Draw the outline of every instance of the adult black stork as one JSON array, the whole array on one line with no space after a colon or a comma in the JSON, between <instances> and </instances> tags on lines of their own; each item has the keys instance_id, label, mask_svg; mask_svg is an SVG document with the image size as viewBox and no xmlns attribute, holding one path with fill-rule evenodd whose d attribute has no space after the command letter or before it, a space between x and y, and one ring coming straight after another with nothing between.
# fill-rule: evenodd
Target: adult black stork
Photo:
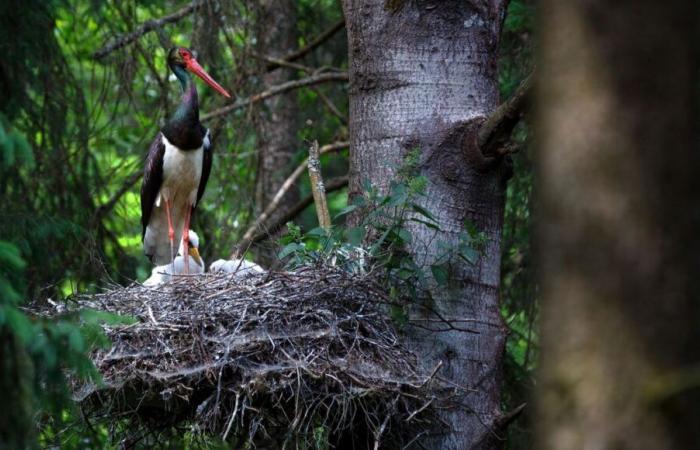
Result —
<instances>
[{"instance_id":1,"label":"adult black stork","mask_svg":"<svg viewBox=\"0 0 700 450\"><path fill-rule=\"evenodd\" d=\"M190 50L181 46L169 50L167 62L182 86L183 92L182 100L174 115L159 132L149 149L141 189L141 200L144 252L155 265L174 262L174 243L183 241L184 255L188 254L190 218L204 192L210 174L212 162L212 151L209 131L199 121L198 97L196 88L189 73L194 73L222 95L230 97L227 91L216 82L198 63ZM188 257L185 261L185 273L189 273Z\"/></svg>"}]
</instances>

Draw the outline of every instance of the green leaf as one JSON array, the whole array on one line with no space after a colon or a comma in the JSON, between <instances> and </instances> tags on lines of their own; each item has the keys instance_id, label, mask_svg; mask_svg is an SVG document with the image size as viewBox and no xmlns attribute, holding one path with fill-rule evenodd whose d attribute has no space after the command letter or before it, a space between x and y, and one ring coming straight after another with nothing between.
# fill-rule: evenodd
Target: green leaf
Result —
<instances>
[{"instance_id":1,"label":"green leaf","mask_svg":"<svg viewBox=\"0 0 700 450\"><path fill-rule=\"evenodd\" d=\"M442 265L431 265L431 271L436 282L440 286L444 286L448 283L449 274L448 270Z\"/></svg>"},{"instance_id":2,"label":"green leaf","mask_svg":"<svg viewBox=\"0 0 700 450\"><path fill-rule=\"evenodd\" d=\"M412 241L412 235L409 231L404 228L400 228L398 231L398 235L401 240L405 243L411 243Z\"/></svg>"},{"instance_id":3,"label":"green leaf","mask_svg":"<svg viewBox=\"0 0 700 450\"><path fill-rule=\"evenodd\" d=\"M392 304L390 308L390 316L399 328L405 327L408 323L408 315L404 308L398 305Z\"/></svg>"},{"instance_id":4,"label":"green leaf","mask_svg":"<svg viewBox=\"0 0 700 450\"><path fill-rule=\"evenodd\" d=\"M293 239L297 239L301 238L301 229L299 226L292 222L287 222L286 225L288 231L288 235L292 237Z\"/></svg>"},{"instance_id":5,"label":"green leaf","mask_svg":"<svg viewBox=\"0 0 700 450\"><path fill-rule=\"evenodd\" d=\"M125 315L121 315L107 312L90 309L82 309L79 314L81 319L88 324L99 324L103 323L107 325L131 325L139 321L134 317Z\"/></svg>"},{"instance_id":6,"label":"green leaf","mask_svg":"<svg viewBox=\"0 0 700 450\"><path fill-rule=\"evenodd\" d=\"M9 272L18 271L25 268L26 264L22 258L18 249L15 245L5 242L0 241L0 268L3 268Z\"/></svg>"},{"instance_id":7,"label":"green leaf","mask_svg":"<svg viewBox=\"0 0 700 450\"><path fill-rule=\"evenodd\" d=\"M321 227L315 227L306 233L306 236L309 237L322 238L327 237L329 233L328 232L327 230Z\"/></svg>"},{"instance_id":8,"label":"green leaf","mask_svg":"<svg viewBox=\"0 0 700 450\"><path fill-rule=\"evenodd\" d=\"M459 249L459 255L466 261L471 264L475 264L478 260L479 256L479 252L473 248L465 244L460 244Z\"/></svg>"},{"instance_id":9,"label":"green leaf","mask_svg":"<svg viewBox=\"0 0 700 450\"><path fill-rule=\"evenodd\" d=\"M360 246L364 238L365 232L364 227L358 226L360 227L352 227L345 230L344 235L347 241L351 244L355 246Z\"/></svg>"},{"instance_id":10,"label":"green leaf","mask_svg":"<svg viewBox=\"0 0 700 450\"><path fill-rule=\"evenodd\" d=\"M437 231L440 231L440 227L434 223L419 219L415 218L410 218L407 220L415 222L420 223L431 229L433 229Z\"/></svg>"},{"instance_id":11,"label":"green leaf","mask_svg":"<svg viewBox=\"0 0 700 450\"><path fill-rule=\"evenodd\" d=\"M68 341L70 349L75 352L84 352L86 349L86 344L80 329L76 327L72 327L68 332Z\"/></svg>"},{"instance_id":12,"label":"green leaf","mask_svg":"<svg viewBox=\"0 0 700 450\"><path fill-rule=\"evenodd\" d=\"M464 223L464 227L467 232L471 237L476 237L479 233L479 232L475 224L468 219L466 219Z\"/></svg>"},{"instance_id":13,"label":"green leaf","mask_svg":"<svg viewBox=\"0 0 700 450\"><path fill-rule=\"evenodd\" d=\"M338 219L338 218L350 213L350 212L354 211L359 208L359 205L355 204L351 204L342 209L339 213L334 216L334 219Z\"/></svg>"},{"instance_id":14,"label":"green leaf","mask_svg":"<svg viewBox=\"0 0 700 450\"><path fill-rule=\"evenodd\" d=\"M33 324L25 314L16 308L9 306L11 307L5 307L5 322L11 332L19 338L23 345L28 345L31 341L35 331Z\"/></svg>"},{"instance_id":15,"label":"green leaf","mask_svg":"<svg viewBox=\"0 0 700 450\"><path fill-rule=\"evenodd\" d=\"M405 280L407 280L413 276L415 272L413 270L405 268L402 268L398 270L397 275L400 279Z\"/></svg>"},{"instance_id":16,"label":"green leaf","mask_svg":"<svg viewBox=\"0 0 700 450\"><path fill-rule=\"evenodd\" d=\"M304 248L303 245L295 243L292 243L288 244L284 247L282 249L278 254L278 258L282 259Z\"/></svg>"},{"instance_id":17,"label":"green leaf","mask_svg":"<svg viewBox=\"0 0 700 450\"><path fill-rule=\"evenodd\" d=\"M411 207L414 211L431 220L437 223L437 219L426 209L416 203L411 203Z\"/></svg>"},{"instance_id":18,"label":"green leaf","mask_svg":"<svg viewBox=\"0 0 700 450\"><path fill-rule=\"evenodd\" d=\"M366 198L362 195L357 195L353 197L351 201L351 205L356 205L354 206L361 207L366 206L367 202L366 203Z\"/></svg>"}]
</instances>

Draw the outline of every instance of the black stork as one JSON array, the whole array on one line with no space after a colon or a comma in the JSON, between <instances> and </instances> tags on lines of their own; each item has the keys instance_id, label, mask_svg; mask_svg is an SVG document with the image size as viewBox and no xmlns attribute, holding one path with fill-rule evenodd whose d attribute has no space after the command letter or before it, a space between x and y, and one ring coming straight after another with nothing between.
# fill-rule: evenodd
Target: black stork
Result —
<instances>
[{"instance_id":1,"label":"black stork","mask_svg":"<svg viewBox=\"0 0 700 450\"><path fill-rule=\"evenodd\" d=\"M141 202L144 252L154 264L160 265L174 262L174 244L182 239L184 254L188 254L190 220L192 212L202 197L211 171L212 151L209 131L200 123L197 91L189 72L194 73L214 89L226 97L231 97L198 63L190 50L182 46L169 50L167 62L182 86L183 94L181 102L173 116L163 127L149 148L141 190ZM189 273L189 258L185 258L185 273Z\"/></svg>"}]
</instances>

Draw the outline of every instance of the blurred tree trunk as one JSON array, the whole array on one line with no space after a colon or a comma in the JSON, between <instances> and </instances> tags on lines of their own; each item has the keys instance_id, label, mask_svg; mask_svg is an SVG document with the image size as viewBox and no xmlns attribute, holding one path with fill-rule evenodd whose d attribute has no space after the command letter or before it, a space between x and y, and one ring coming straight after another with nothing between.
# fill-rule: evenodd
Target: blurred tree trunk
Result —
<instances>
[{"instance_id":1,"label":"blurred tree trunk","mask_svg":"<svg viewBox=\"0 0 700 450\"><path fill-rule=\"evenodd\" d=\"M700 187L696 105L698 90L698 9L695 2L642 0L614 2L602 0L544 0L541 13L541 81L538 96L540 102L539 199L542 214L538 234L543 294L539 446L543 449L696 449L700 440L699 392L700 334L700 276L700 211L697 198Z\"/></svg>"},{"instance_id":2,"label":"blurred tree trunk","mask_svg":"<svg viewBox=\"0 0 700 450\"><path fill-rule=\"evenodd\" d=\"M297 120L299 113L295 91L271 97L264 101L260 115L255 122L259 154L255 201L256 214L260 214L271 200L293 168L292 163L297 147ZM256 51L262 55L281 57L297 49L296 8L293 0L259 0L258 9L258 27ZM262 78L265 89L290 80L294 77L293 70L280 67L264 74ZM299 199L299 189L293 186L285 196L279 207L271 217L270 222L285 214ZM266 266L270 265L276 253L274 249L260 247L257 252L259 262ZM261 61L261 67L265 70L267 63Z\"/></svg>"},{"instance_id":3,"label":"blurred tree trunk","mask_svg":"<svg viewBox=\"0 0 700 450\"><path fill-rule=\"evenodd\" d=\"M408 329L409 340L430 369L441 360L444 364L440 374L454 382L457 407L443 412L442 417L451 429L438 430L420 441L426 448L441 449L500 448L495 427L500 416L501 384L505 331L499 312L500 249L504 195L504 166L498 163L488 166L476 145L475 135L479 125L498 103L497 54L506 1L423 1L345 0L343 4L348 33L350 64L350 195L360 194L365 178L385 193L409 151L416 148L420 150L420 171L428 180L427 194L420 203L437 217L441 231L435 236L433 230L412 222L407 226L413 237L409 250L416 262L426 268L438 258L440 241L456 247L467 219L489 238L485 252L474 266L457 261L450 274L450 288L433 290L434 308L456 328L471 328L476 334L452 329L436 332L413 326ZM411 324L446 328L434 314L416 310L411 313Z\"/></svg>"}]
</instances>

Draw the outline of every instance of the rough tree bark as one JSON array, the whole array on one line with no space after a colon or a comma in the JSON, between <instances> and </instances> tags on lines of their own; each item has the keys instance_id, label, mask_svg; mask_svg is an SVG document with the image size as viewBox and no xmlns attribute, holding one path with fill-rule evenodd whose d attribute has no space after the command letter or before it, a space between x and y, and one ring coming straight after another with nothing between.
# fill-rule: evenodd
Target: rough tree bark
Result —
<instances>
[{"instance_id":1,"label":"rough tree bark","mask_svg":"<svg viewBox=\"0 0 700 450\"><path fill-rule=\"evenodd\" d=\"M476 334L451 329L436 332L410 326L408 338L430 368L443 361L442 375L454 383L459 407L444 412L443 419L450 427L424 437L421 443L428 448L451 449L500 448L496 427L500 416L501 368L505 331L499 312L500 245L504 196L504 167L499 161L489 164L477 147L477 130L484 119L497 105L497 50L506 1L421 0L415 1L343 0L348 36L350 64L350 195L357 195L365 178L384 191L395 176L406 154L413 148L421 149L420 171L429 181L426 195L421 204L436 216L442 231L435 237L433 231L418 224L408 226L414 238L409 250L418 263L429 264L439 255L438 240L456 246L467 219L489 238L485 253L475 265L456 264L452 272L450 289L436 290L436 310L456 328L471 328ZM422 310L411 312L411 324L436 326L437 317Z\"/></svg>"},{"instance_id":2,"label":"rough tree bark","mask_svg":"<svg viewBox=\"0 0 700 450\"><path fill-rule=\"evenodd\" d=\"M283 183L292 167L292 161L297 149L296 144L297 120L299 113L296 101L296 90L265 99L261 112L261 117L256 122L259 155L255 197L256 215L262 212ZM259 0L258 16L257 53L274 57L282 57L297 49L296 11L293 0ZM264 87L268 88L293 79L293 72L290 68L279 67L264 74L262 78ZM272 219L283 215L298 201L299 192L297 187L291 187ZM274 251L268 248L258 248L257 255L260 263L267 266L273 261Z\"/></svg>"},{"instance_id":3,"label":"rough tree bark","mask_svg":"<svg viewBox=\"0 0 700 450\"><path fill-rule=\"evenodd\" d=\"M698 204L700 155L697 144L698 40L698 8L695 2L642 0L613 2L602 0L544 1L542 6L539 117L538 191L541 219L538 233L543 303L538 448L547 449L695 449L700 441L699 392L700 333L699 320L700 217Z\"/></svg>"}]
</instances>

